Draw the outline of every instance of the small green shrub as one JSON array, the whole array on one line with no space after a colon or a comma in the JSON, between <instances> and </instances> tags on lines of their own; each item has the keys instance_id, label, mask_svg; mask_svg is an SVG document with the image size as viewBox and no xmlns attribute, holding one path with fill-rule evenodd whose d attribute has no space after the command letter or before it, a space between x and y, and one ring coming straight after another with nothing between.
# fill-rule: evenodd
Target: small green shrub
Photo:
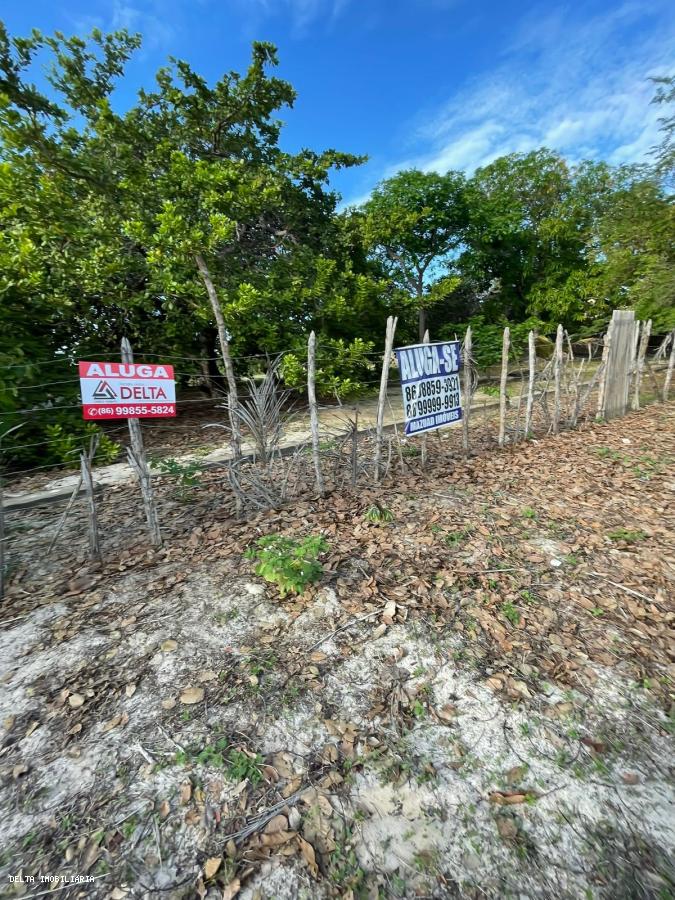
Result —
<instances>
[{"instance_id":1,"label":"small green shrub","mask_svg":"<svg viewBox=\"0 0 675 900\"><path fill-rule=\"evenodd\" d=\"M158 470L161 474L176 478L178 486L178 493L181 498L186 498L194 488L200 484L203 470L203 466L198 460L193 460L183 463L174 458L162 458L151 460L151 467Z\"/></svg>"},{"instance_id":2,"label":"small green shrub","mask_svg":"<svg viewBox=\"0 0 675 900\"><path fill-rule=\"evenodd\" d=\"M384 524L393 521L394 516L391 510L378 504L374 504L366 512L365 517L367 521L373 524Z\"/></svg>"},{"instance_id":3,"label":"small green shrub","mask_svg":"<svg viewBox=\"0 0 675 900\"><path fill-rule=\"evenodd\" d=\"M269 535L259 539L255 546L249 547L245 554L247 558L257 560L254 572L269 582L277 585L283 599L288 593L299 594L304 592L308 585L317 582L323 573L323 568L318 559L319 555L328 549L328 544L322 536L310 536L300 541L279 535Z\"/></svg>"},{"instance_id":4,"label":"small green shrub","mask_svg":"<svg viewBox=\"0 0 675 900\"><path fill-rule=\"evenodd\" d=\"M46 460L50 462L70 464L74 467L78 467L80 463L80 453L87 450L91 439L99 434L98 448L94 458L94 463L106 465L115 461L120 453L121 445L110 438L95 424L82 422L72 425L59 423L47 425L45 429L47 444Z\"/></svg>"}]
</instances>

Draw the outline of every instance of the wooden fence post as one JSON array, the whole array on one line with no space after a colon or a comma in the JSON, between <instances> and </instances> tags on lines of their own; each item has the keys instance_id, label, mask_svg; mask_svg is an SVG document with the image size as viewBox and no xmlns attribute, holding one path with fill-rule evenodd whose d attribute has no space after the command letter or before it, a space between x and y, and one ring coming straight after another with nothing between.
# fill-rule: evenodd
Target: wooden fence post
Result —
<instances>
[{"instance_id":1,"label":"wooden fence post","mask_svg":"<svg viewBox=\"0 0 675 900\"><path fill-rule=\"evenodd\" d=\"M633 409L639 410L640 406L640 393L641 381L645 365L645 360L652 327L652 321L651 319L642 325L642 332L637 356L635 376Z\"/></svg>"},{"instance_id":2,"label":"wooden fence post","mask_svg":"<svg viewBox=\"0 0 675 900\"><path fill-rule=\"evenodd\" d=\"M162 540L152 486L150 473L144 446L140 422L138 418L128 418L131 446L127 450L128 459L138 478L143 501L144 509L152 544L157 547L161 546ZM133 353L130 343L127 338L123 338L121 344L121 352L122 362L129 364L133 363Z\"/></svg>"},{"instance_id":3,"label":"wooden fence post","mask_svg":"<svg viewBox=\"0 0 675 900\"><path fill-rule=\"evenodd\" d=\"M4 494L3 471L2 466L3 462L2 451L2 443L3 439L13 432L23 427L24 422L8 429L0 434L0 600L4 599L5 585L6 555L5 550L5 529L4 506Z\"/></svg>"},{"instance_id":4,"label":"wooden fence post","mask_svg":"<svg viewBox=\"0 0 675 900\"><path fill-rule=\"evenodd\" d=\"M673 371L675 367L675 329L671 334L671 349L669 359L668 366L663 388L663 401L667 403L670 386L673 375Z\"/></svg>"},{"instance_id":5,"label":"wooden fence post","mask_svg":"<svg viewBox=\"0 0 675 900\"><path fill-rule=\"evenodd\" d=\"M464 367L464 399L463 422L463 449L465 458L468 458L470 449L469 434L469 425L471 406L471 365L470 365L472 350L472 335L471 326L468 326L465 336L464 343L463 363Z\"/></svg>"},{"instance_id":6,"label":"wooden fence post","mask_svg":"<svg viewBox=\"0 0 675 900\"><path fill-rule=\"evenodd\" d=\"M5 585L5 568L6 564L5 551L5 531L4 508L4 488L2 475L0 472L0 600L4 599Z\"/></svg>"},{"instance_id":7,"label":"wooden fence post","mask_svg":"<svg viewBox=\"0 0 675 900\"><path fill-rule=\"evenodd\" d=\"M613 319L608 324L606 332L603 339L603 349L600 367L601 375L598 390L598 399L597 414L598 418L604 418L604 409L606 393L607 379L612 336L612 331Z\"/></svg>"},{"instance_id":8,"label":"wooden fence post","mask_svg":"<svg viewBox=\"0 0 675 900\"><path fill-rule=\"evenodd\" d=\"M507 395L506 391L508 371L508 363L510 344L510 328L506 326L503 333L502 359L501 376L500 380L499 421L499 425L498 442L500 447L504 447L505 437L506 413Z\"/></svg>"},{"instance_id":9,"label":"wooden fence post","mask_svg":"<svg viewBox=\"0 0 675 900\"><path fill-rule=\"evenodd\" d=\"M80 455L81 475L84 488L86 493L88 508L88 533L90 553L90 558L94 560L100 560L101 557L93 481L91 465L94 454L90 452L89 454L83 451Z\"/></svg>"},{"instance_id":10,"label":"wooden fence post","mask_svg":"<svg viewBox=\"0 0 675 900\"><path fill-rule=\"evenodd\" d=\"M241 428L239 418L239 406L236 381L222 308L206 262L201 253L196 253L195 258L196 264L205 285L216 323L222 357L228 385L228 411L231 429L231 437L234 461L238 463L241 458Z\"/></svg>"},{"instance_id":11,"label":"wooden fence post","mask_svg":"<svg viewBox=\"0 0 675 900\"><path fill-rule=\"evenodd\" d=\"M428 457L427 436L425 432L421 437L421 465L423 470L426 469ZM428 329L424 331L423 343L427 343L431 342Z\"/></svg>"},{"instance_id":12,"label":"wooden fence post","mask_svg":"<svg viewBox=\"0 0 675 900\"><path fill-rule=\"evenodd\" d=\"M315 332L311 331L308 342L307 388L310 413L310 418L314 464L317 490L321 497L324 493L324 482L321 469L319 429L319 424L315 385L316 361L316 337Z\"/></svg>"},{"instance_id":13,"label":"wooden fence post","mask_svg":"<svg viewBox=\"0 0 675 900\"><path fill-rule=\"evenodd\" d=\"M355 488L357 484L358 472L358 421L359 409L357 404L354 411L354 418L351 436L351 457L352 479L352 487Z\"/></svg>"},{"instance_id":14,"label":"wooden fence post","mask_svg":"<svg viewBox=\"0 0 675 900\"><path fill-rule=\"evenodd\" d=\"M525 440L529 438L531 427L534 396L534 387L536 375L536 344L534 331L530 330L528 337L528 390L526 406L525 423Z\"/></svg>"},{"instance_id":15,"label":"wooden fence post","mask_svg":"<svg viewBox=\"0 0 675 900\"><path fill-rule=\"evenodd\" d=\"M387 322L385 344L377 411L375 454L374 459L375 481L379 481L381 476L381 462L385 405L387 397L388 377L397 319L396 317L388 317Z\"/></svg>"},{"instance_id":16,"label":"wooden fence post","mask_svg":"<svg viewBox=\"0 0 675 900\"><path fill-rule=\"evenodd\" d=\"M559 428L561 409L561 380L563 361L563 328L560 323L557 328L554 356L554 404L553 427L553 434L559 433Z\"/></svg>"}]
</instances>

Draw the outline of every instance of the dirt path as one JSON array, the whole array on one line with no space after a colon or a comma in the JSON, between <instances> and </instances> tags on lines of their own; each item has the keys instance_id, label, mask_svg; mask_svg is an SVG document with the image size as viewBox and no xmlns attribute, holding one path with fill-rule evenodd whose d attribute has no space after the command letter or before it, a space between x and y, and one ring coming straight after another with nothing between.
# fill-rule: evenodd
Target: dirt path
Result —
<instances>
[{"instance_id":1,"label":"dirt path","mask_svg":"<svg viewBox=\"0 0 675 900\"><path fill-rule=\"evenodd\" d=\"M43 560L18 580L3 610L0 643L1 798L0 803L0 882L10 895L36 896L50 885L40 877L61 878L59 897L323 898L328 897L668 897L675 891L673 757L675 541L675 406L669 404L460 464L444 456L426 473L411 471L385 485L265 513L248 522L199 527L165 551L116 558L103 568L80 567L65 577ZM329 545L321 582L301 597L280 600L277 589L255 577L243 552L257 536L280 532L293 537L323 534ZM373 525L363 515L375 501L391 512L391 521Z\"/></svg>"}]
</instances>

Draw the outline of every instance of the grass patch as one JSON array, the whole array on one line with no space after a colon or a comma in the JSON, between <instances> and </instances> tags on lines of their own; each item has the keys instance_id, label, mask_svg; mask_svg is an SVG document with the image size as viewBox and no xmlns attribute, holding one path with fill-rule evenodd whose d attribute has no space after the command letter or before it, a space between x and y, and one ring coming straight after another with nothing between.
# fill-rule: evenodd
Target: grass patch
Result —
<instances>
[{"instance_id":1,"label":"grass patch","mask_svg":"<svg viewBox=\"0 0 675 900\"><path fill-rule=\"evenodd\" d=\"M645 539L648 535L643 531L638 529L634 530L631 530L623 528L617 528L607 533L607 537L612 541L617 542L622 542L632 544Z\"/></svg>"}]
</instances>

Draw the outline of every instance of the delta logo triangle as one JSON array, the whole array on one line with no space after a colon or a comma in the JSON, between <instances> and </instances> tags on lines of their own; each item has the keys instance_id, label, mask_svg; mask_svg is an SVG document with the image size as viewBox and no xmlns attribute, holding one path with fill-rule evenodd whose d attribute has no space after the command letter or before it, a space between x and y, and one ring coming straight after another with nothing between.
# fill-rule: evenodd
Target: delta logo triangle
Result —
<instances>
[{"instance_id":1,"label":"delta logo triangle","mask_svg":"<svg viewBox=\"0 0 675 900\"><path fill-rule=\"evenodd\" d=\"M101 380L93 393L93 399L100 400L113 400L117 398L114 390L107 381Z\"/></svg>"}]
</instances>

